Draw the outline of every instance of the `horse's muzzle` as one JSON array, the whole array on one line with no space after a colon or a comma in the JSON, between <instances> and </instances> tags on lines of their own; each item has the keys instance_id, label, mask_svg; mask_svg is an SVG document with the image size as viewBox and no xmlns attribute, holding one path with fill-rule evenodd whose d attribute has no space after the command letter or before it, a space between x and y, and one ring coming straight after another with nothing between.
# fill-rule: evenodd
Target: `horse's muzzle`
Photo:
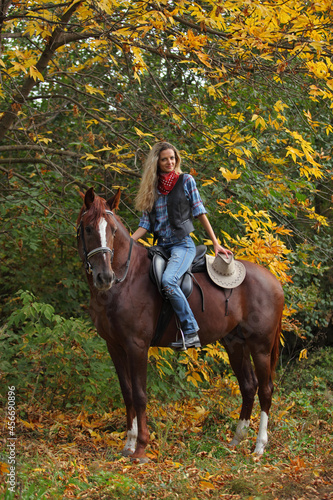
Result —
<instances>
[{"instance_id":1,"label":"horse's muzzle","mask_svg":"<svg viewBox=\"0 0 333 500\"><path fill-rule=\"evenodd\" d=\"M97 289L101 291L105 291L109 290L112 286L115 280L115 274L112 270L110 271L105 271L97 273L94 277L94 285Z\"/></svg>"}]
</instances>

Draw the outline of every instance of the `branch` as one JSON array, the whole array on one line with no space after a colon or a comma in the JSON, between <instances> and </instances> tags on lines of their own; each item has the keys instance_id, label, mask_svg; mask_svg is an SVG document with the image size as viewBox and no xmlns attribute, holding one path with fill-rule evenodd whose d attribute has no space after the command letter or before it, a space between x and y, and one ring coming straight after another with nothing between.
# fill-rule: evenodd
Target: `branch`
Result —
<instances>
[{"instance_id":1,"label":"branch","mask_svg":"<svg viewBox=\"0 0 333 500\"><path fill-rule=\"evenodd\" d=\"M191 28L201 32L205 32L216 35L228 41L231 37L231 35L220 31L215 30L209 27L205 24L201 25L200 26L183 18L179 16L172 16L174 20L175 20L181 24L185 25Z\"/></svg>"},{"instance_id":2,"label":"branch","mask_svg":"<svg viewBox=\"0 0 333 500\"><path fill-rule=\"evenodd\" d=\"M72 176L65 170L51 161L43 158L0 158L0 164L27 164L44 164L53 168L54 169L59 170L61 174L71 179L71 180L75 180L75 177ZM68 151L58 150L51 148L47 148L36 146L27 145L27 146L22 145L18 146L4 146L0 147L0 151L27 150L32 150L47 154L56 154L60 155L71 156L72 158L81 159L82 155ZM134 177L141 178L140 174L133 171L118 167L120 171L124 174ZM104 166L107 162L101 159L95 159L90 160L99 165Z\"/></svg>"},{"instance_id":3,"label":"branch","mask_svg":"<svg viewBox=\"0 0 333 500\"><path fill-rule=\"evenodd\" d=\"M47 154L66 156L68 156L76 158L81 158L81 155L77 153L71 152L73 151L60 150L52 148L44 147L36 145L23 145L25 144L18 145L14 144L16 145L8 146L0 146L0 152L23 151L34 151L43 152ZM1 158L0 161L1 163Z\"/></svg>"},{"instance_id":4,"label":"branch","mask_svg":"<svg viewBox=\"0 0 333 500\"><path fill-rule=\"evenodd\" d=\"M19 174L12 169L6 169L0 166L0 171L7 175L9 178L14 176L30 186L34 186L34 183L23 176ZM72 181L68 184L76 184L79 188L84 190L88 190L91 186L84 183L74 177L64 170L61 169L64 176L69 178ZM106 191L113 193L113 192L109 187L102 183L94 180L94 185L98 185ZM137 218L137 215L126 203L122 198L121 203L125 205L128 210L130 210ZM40 161L40 163L45 163L52 166L52 162L46 161ZM15 163L24 163L18 160L24 160L22 159L14 159ZM49 206L43 208L47 208L48 211L51 211ZM1 158L0 163L3 163ZM61 217L65 218L64 216Z\"/></svg>"},{"instance_id":5,"label":"branch","mask_svg":"<svg viewBox=\"0 0 333 500\"><path fill-rule=\"evenodd\" d=\"M67 24L74 13L78 8L82 0L76 0L71 6L63 15L58 26L55 29L39 60L36 65L36 69L42 74L47 67L56 50L60 46L59 43L63 38L63 32L61 27ZM0 121L0 141L4 139L6 133L10 128L15 120L23 104L31 91L36 84L36 82L33 78L29 76L25 80L21 88L14 97L11 105L3 115Z\"/></svg>"},{"instance_id":6,"label":"branch","mask_svg":"<svg viewBox=\"0 0 333 500\"><path fill-rule=\"evenodd\" d=\"M27 179L23 176L19 174L12 170L8 170L3 167L0 166L0 171L4 172L9 177L14 176L18 178L29 185L33 185L33 183L29 180ZM0 163L2 163L1 159L0 158Z\"/></svg>"},{"instance_id":7,"label":"branch","mask_svg":"<svg viewBox=\"0 0 333 500\"><path fill-rule=\"evenodd\" d=\"M129 139L123 135L114 130L114 128L104 119L102 119L97 115L89 111L78 101L68 96L63 95L59 94L56 94L49 97L56 98L66 99L74 104L83 111L86 115L91 117L98 121L102 125L106 127L111 130L114 135L120 138L126 142L130 144L137 150L137 145ZM135 173L136 172L126 170L126 172L138 177L142 177L140 175ZM104 164L103 160L99 160Z\"/></svg>"}]
</instances>

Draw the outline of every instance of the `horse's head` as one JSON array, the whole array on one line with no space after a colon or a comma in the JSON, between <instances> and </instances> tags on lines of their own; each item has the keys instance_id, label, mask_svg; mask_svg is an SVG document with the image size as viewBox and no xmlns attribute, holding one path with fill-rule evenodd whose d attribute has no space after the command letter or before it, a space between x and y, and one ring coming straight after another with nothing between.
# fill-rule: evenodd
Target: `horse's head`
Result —
<instances>
[{"instance_id":1,"label":"horse's head","mask_svg":"<svg viewBox=\"0 0 333 500\"><path fill-rule=\"evenodd\" d=\"M114 238L117 230L117 223L112 211L118 208L120 197L120 189L111 199L107 201L95 194L92 187L86 193L81 195L84 200L84 205L81 210L78 220L78 227L77 232L79 253L82 260L85 264L86 270L88 274L92 274L94 286L101 291L105 291L111 288L115 280L115 274L112 268Z\"/></svg>"}]
</instances>

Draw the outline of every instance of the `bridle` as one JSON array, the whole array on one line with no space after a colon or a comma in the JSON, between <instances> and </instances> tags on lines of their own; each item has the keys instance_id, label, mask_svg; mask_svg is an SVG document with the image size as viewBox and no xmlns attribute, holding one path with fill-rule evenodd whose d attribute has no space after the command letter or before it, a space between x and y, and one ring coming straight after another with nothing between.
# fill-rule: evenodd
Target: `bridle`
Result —
<instances>
[{"instance_id":1,"label":"bridle","mask_svg":"<svg viewBox=\"0 0 333 500\"><path fill-rule=\"evenodd\" d=\"M89 259L93 256L99 253L109 253L111 257L111 263L112 265L114 254L114 249L110 249L109 247L98 247L88 252L87 251L84 234L83 223L82 219L86 212L83 212L80 223L77 229L77 238L81 238L82 246L84 257L84 261L85 267L87 274L92 274L92 265ZM122 278L116 278L115 283L120 283L124 281L127 275L130 263L133 244L134 239L130 238L130 246L128 255L124 274ZM113 212L109 210L105 210L105 213L115 218Z\"/></svg>"}]
</instances>

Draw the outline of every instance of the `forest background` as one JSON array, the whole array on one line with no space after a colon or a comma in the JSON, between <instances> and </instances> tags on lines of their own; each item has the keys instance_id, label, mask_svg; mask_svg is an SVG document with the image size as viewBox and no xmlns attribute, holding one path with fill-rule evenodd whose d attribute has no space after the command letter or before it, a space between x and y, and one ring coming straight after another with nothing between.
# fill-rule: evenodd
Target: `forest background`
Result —
<instances>
[{"instance_id":1,"label":"forest background","mask_svg":"<svg viewBox=\"0 0 333 500\"><path fill-rule=\"evenodd\" d=\"M8 384L19 387L22 434L39 431L35 414L36 402L49 411L102 411L123 406L103 343L91 328L87 314L88 290L76 249L76 219L82 202L78 192L91 187L107 198L119 188L123 191L119 213L131 233L137 228L139 214L133 209L144 157L155 142L164 139L178 146L183 159L182 168L195 178L217 236L239 258L249 259L270 269L283 284L286 298L280 366L283 380L291 363L323 364L323 393L333 387L329 373L332 339L332 267L333 17L332 2L213 0L190 2L186 0L137 1L107 0L62 2L18 0L0 0L0 221L0 296L1 394L5 397ZM225 388L237 393L222 347L212 345L201 357L189 354L176 359L168 352L152 349L150 390L154 397L169 397L171 380L174 385L174 397L192 396L217 385L217 372L225 373ZM194 237L212 248L199 226Z\"/></svg>"}]
</instances>

